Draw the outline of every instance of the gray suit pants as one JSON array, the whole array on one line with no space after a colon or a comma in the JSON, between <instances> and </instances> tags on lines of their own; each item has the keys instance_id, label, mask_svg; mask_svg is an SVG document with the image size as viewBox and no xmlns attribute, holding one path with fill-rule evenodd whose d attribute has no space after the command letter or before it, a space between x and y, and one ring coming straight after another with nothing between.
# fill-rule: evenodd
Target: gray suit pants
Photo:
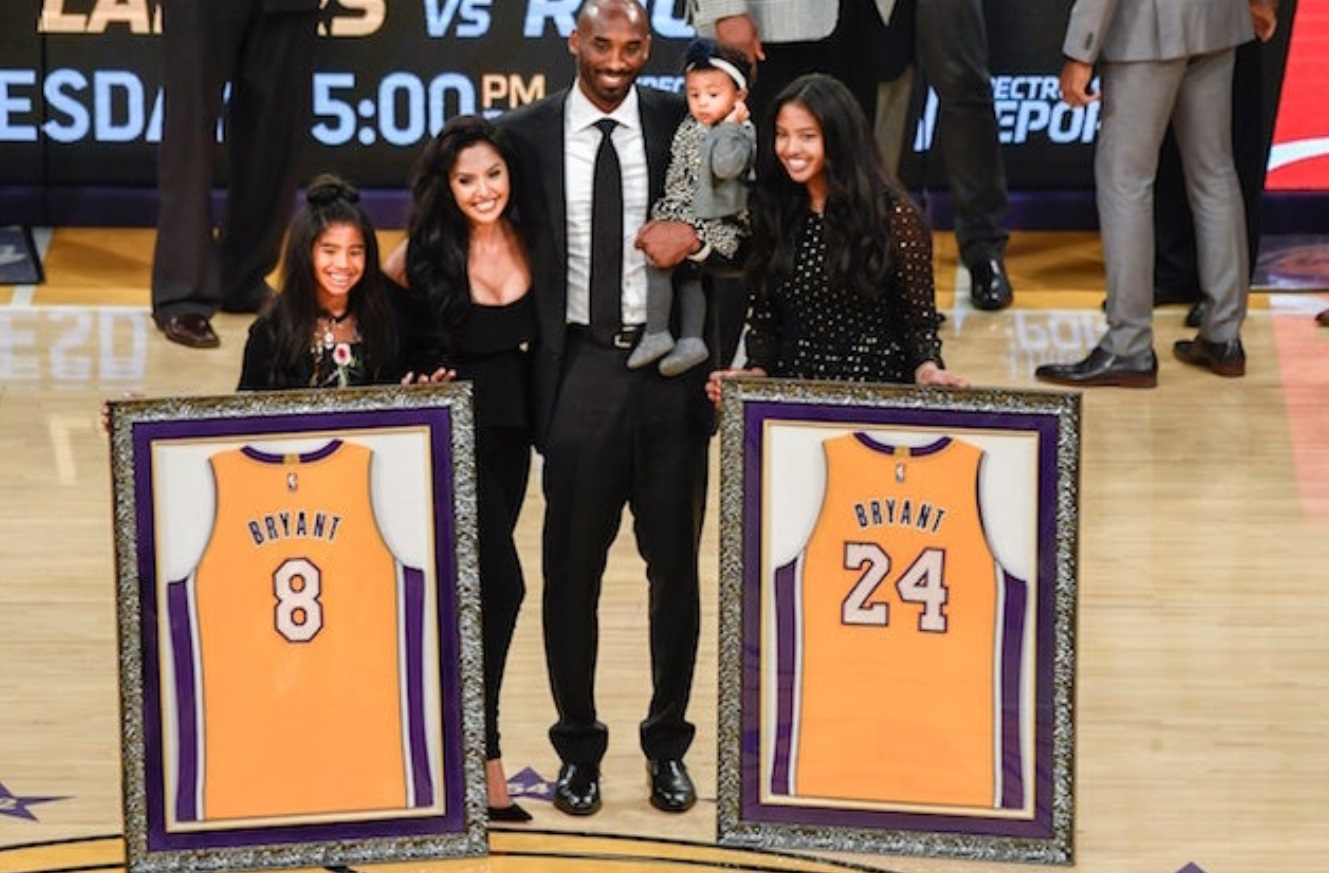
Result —
<instances>
[{"instance_id":1,"label":"gray suit pants","mask_svg":"<svg viewBox=\"0 0 1329 873\"><path fill-rule=\"evenodd\" d=\"M1097 201L1106 268L1108 332L1100 346L1114 355L1134 355L1152 348L1154 183L1161 141L1171 120L1182 158L1188 200L1195 220L1200 286L1212 305L1200 332L1209 341L1224 342L1238 338L1246 310L1249 271L1242 195L1234 167L1231 144L1231 86L1234 52L1230 50L1168 61L1104 62L1101 67L1103 106L1095 162Z\"/></svg>"}]
</instances>

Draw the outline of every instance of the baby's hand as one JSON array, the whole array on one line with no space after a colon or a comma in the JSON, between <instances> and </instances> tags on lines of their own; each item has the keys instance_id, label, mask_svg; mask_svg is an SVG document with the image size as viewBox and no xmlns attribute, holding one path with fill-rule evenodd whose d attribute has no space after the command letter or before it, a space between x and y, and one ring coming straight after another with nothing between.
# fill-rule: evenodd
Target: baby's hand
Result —
<instances>
[{"instance_id":1,"label":"baby's hand","mask_svg":"<svg viewBox=\"0 0 1329 873\"><path fill-rule=\"evenodd\" d=\"M735 104L730 113L725 117L725 121L737 124L741 124L747 121L750 117L750 112L745 102L739 99Z\"/></svg>"}]
</instances>

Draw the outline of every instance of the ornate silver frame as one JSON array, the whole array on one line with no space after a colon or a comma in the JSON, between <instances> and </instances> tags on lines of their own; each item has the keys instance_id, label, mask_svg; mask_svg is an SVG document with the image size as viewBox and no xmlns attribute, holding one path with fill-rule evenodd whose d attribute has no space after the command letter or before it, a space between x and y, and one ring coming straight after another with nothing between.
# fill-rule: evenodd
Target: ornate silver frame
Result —
<instances>
[{"instance_id":1,"label":"ornate silver frame","mask_svg":"<svg viewBox=\"0 0 1329 873\"><path fill-rule=\"evenodd\" d=\"M124 809L127 868L131 873L327 866L486 854L485 802L479 588L476 552L473 435L470 385L445 385L239 394L227 396L109 402L117 576ZM396 519L417 518L415 538L422 568L412 579L416 642L399 640L402 677L414 670L412 724L422 726L413 737L413 761L425 763L407 779L414 792L401 809L228 817L183 819L177 815L181 784L193 784L178 763L190 754L167 748L174 712L207 709L202 691L192 706L174 696L172 652L179 622L165 591L170 578L160 556L166 551L184 552L182 544L157 539L180 537L190 524L164 520L198 513L212 522L210 493L192 494L193 480L212 482L209 452L277 447L293 442L333 445L348 442L369 446L375 479L385 467L393 472ZM383 497L374 496L374 511L381 532ZM368 715L348 711L348 721Z\"/></svg>"},{"instance_id":2,"label":"ornate silver frame","mask_svg":"<svg viewBox=\"0 0 1329 873\"><path fill-rule=\"evenodd\" d=\"M721 547L720 588L718 841L731 846L913 855L1050 864L1072 864L1074 828L1074 726L1078 527L1081 411L1079 394L998 390L950 390L761 379L734 380L725 384L721 415ZM798 502L800 476L820 477L825 466L821 456L796 447L816 444L822 432L867 431L871 438L957 439L999 447L993 462L1006 488L986 508L1020 500L1027 532L1016 538L1033 568L1018 595L1022 644L1015 674L1024 677L1014 698L999 695L992 734L1011 736L1016 778L1003 752L994 755L996 788L992 810L921 803L905 796L848 799L823 794L801 798L776 776L788 740L769 740L801 719L774 702L784 676L802 671L802 662L777 661L784 639L802 632L802 624L780 624L771 617L777 595L774 553L789 554L788 531L771 520ZM891 693L866 679L874 695ZM998 610L993 624L1010 620Z\"/></svg>"}]
</instances>

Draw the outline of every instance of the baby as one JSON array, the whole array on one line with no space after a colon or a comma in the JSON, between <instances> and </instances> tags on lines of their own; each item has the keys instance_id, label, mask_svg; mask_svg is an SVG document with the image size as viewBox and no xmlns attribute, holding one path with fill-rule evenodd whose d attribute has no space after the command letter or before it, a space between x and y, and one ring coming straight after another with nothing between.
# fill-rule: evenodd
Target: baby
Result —
<instances>
[{"instance_id":1,"label":"baby","mask_svg":"<svg viewBox=\"0 0 1329 873\"><path fill-rule=\"evenodd\" d=\"M674 134L664 192L651 211L654 219L692 223L704 246L691 260L701 262L713 251L732 259L747 231L747 185L755 151L755 134L745 102L750 66L744 54L701 38L689 43L684 64L684 81L689 113ZM676 343L669 326L674 293L674 271L648 267L647 317L644 335L629 358L628 367L637 369L659 360L659 371L666 376L678 375L708 359L710 353L702 337L706 305L700 274L694 264L680 265L677 288L680 308L680 337Z\"/></svg>"}]
</instances>

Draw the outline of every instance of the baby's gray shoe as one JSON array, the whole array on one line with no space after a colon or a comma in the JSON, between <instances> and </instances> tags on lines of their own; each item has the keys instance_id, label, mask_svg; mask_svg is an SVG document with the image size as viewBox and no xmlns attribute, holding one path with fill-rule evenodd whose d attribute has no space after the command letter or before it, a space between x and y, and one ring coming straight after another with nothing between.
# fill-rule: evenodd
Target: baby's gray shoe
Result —
<instances>
[{"instance_id":1,"label":"baby's gray shoe","mask_svg":"<svg viewBox=\"0 0 1329 873\"><path fill-rule=\"evenodd\" d=\"M668 331L655 333L645 333L631 354L627 362L628 367L634 369L643 367L659 359L671 351L675 346L674 338Z\"/></svg>"},{"instance_id":2,"label":"baby's gray shoe","mask_svg":"<svg viewBox=\"0 0 1329 873\"><path fill-rule=\"evenodd\" d=\"M709 353L705 343L699 338L684 338L678 342L671 353L660 362L659 371L663 376L676 376L707 360Z\"/></svg>"}]
</instances>

